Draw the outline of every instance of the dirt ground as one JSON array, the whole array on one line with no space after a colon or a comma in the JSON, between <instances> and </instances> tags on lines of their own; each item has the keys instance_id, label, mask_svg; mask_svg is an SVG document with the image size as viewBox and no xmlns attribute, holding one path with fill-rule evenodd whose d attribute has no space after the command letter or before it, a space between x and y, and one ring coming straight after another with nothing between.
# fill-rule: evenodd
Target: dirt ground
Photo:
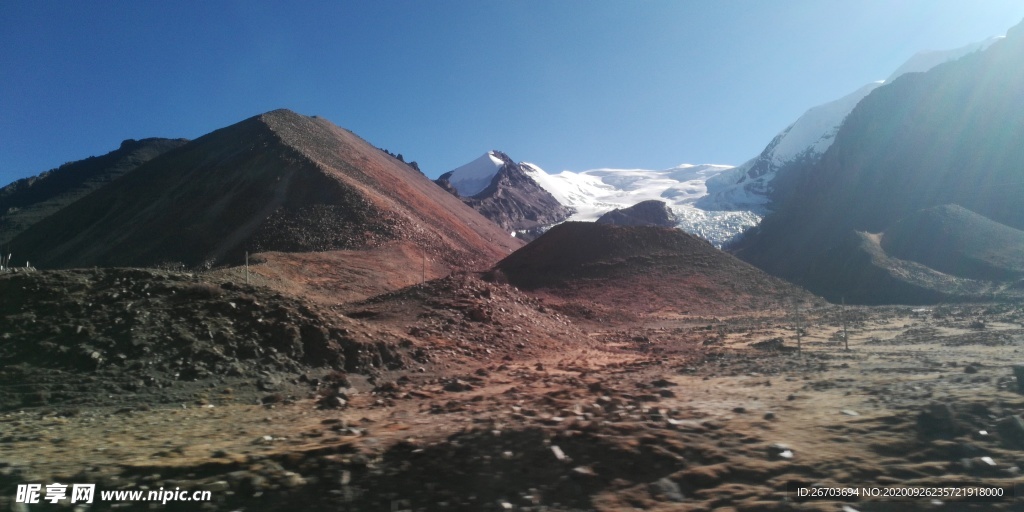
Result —
<instances>
[{"instance_id":1,"label":"dirt ground","mask_svg":"<svg viewBox=\"0 0 1024 512\"><path fill-rule=\"evenodd\" d=\"M368 302L352 308L368 326L424 331L439 338L459 338L446 361L378 372L369 377L351 374L345 383L319 381L295 399L244 400L215 387L182 403L127 406L27 406L0 413L0 510L72 509L75 504L28 506L13 503L18 483L95 483L99 490L199 489L212 491L210 502L97 502L76 510L340 510L353 511L812 510L845 511L934 510L1021 510L1024 490L1024 395L1018 393L1011 366L1024 361L1024 308L1020 305L950 305L931 307L831 307L722 318L661 315L614 323L561 317L565 331L527 334L530 323L503 331L521 341L476 351L462 348L485 338L471 330L429 330L424 325L446 325L440 315L458 304L435 303L431 314L387 315ZM823 494L859 489L861 496L801 499L797 487ZM957 493L962 496L892 497L884 493ZM962 497L981 486L1003 498ZM527 309L545 307L508 293L507 299ZM844 317L848 328L849 350L841 342ZM798 353L796 325L802 326Z\"/></svg>"}]
</instances>

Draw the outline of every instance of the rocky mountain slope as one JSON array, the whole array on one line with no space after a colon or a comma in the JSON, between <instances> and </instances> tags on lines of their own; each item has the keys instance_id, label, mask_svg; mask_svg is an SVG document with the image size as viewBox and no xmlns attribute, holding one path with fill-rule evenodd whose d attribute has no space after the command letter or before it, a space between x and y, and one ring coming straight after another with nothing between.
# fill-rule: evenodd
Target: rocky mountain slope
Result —
<instances>
[{"instance_id":1,"label":"rocky mountain slope","mask_svg":"<svg viewBox=\"0 0 1024 512\"><path fill-rule=\"evenodd\" d=\"M716 248L704 240L676 229L646 226L625 226L580 222L567 222L554 227L526 246L499 262L491 272L492 279L505 280L519 288L561 300L617 310L648 313L665 310L694 313L712 311L763 309L785 306L786 300L813 300L810 294L777 278L772 277Z\"/></svg>"},{"instance_id":2,"label":"rocky mountain slope","mask_svg":"<svg viewBox=\"0 0 1024 512\"><path fill-rule=\"evenodd\" d=\"M0 358L4 363L0 372L0 409L16 406L44 406L50 403L176 403L206 389L213 383L232 386L232 400L244 397L249 404L256 395L294 388L286 383L305 373L320 375L331 372L371 373L405 365L400 335L364 325L301 299L282 296L264 287L233 282L213 283L193 274L146 269L90 269L0 274ZM308 384L293 391L308 392Z\"/></svg>"},{"instance_id":3,"label":"rocky mountain slope","mask_svg":"<svg viewBox=\"0 0 1024 512\"><path fill-rule=\"evenodd\" d=\"M880 233L920 210L953 203L1014 230L1024 229L1024 211L1017 206L1024 195L1024 180L1019 179L1024 160L1024 119L1013 105L1019 105L1024 92L1024 25L1018 25L1002 40L981 51L922 73L907 74L867 95L847 117L833 143L817 163L810 162L793 171L793 188L777 202L777 211L771 215L737 247L739 256L776 275L791 279L821 293L837 288L828 273L811 273L807 269L829 267L838 247L851 241L851 232ZM886 286L877 285L871 301L886 301ZM991 229L989 233L1012 233L1003 229Z\"/></svg>"},{"instance_id":4,"label":"rocky mountain slope","mask_svg":"<svg viewBox=\"0 0 1024 512\"><path fill-rule=\"evenodd\" d=\"M174 264L192 266L240 263L245 252L279 251L290 252L373 249L392 243L412 243L424 257L450 267L486 267L522 244L440 188L417 171L325 120L280 109L243 121L194 140L55 213L11 241L15 253L41 267L60 267Z\"/></svg>"},{"instance_id":5,"label":"rocky mountain slope","mask_svg":"<svg viewBox=\"0 0 1024 512\"><path fill-rule=\"evenodd\" d=\"M615 209L606 213L594 222L601 224L611 224L623 226L645 226L676 227L680 219L672 211L665 202L656 200L646 200L627 208Z\"/></svg>"},{"instance_id":6,"label":"rocky mountain slope","mask_svg":"<svg viewBox=\"0 0 1024 512\"><path fill-rule=\"evenodd\" d=\"M1024 232L995 222L956 205L943 205L922 210L898 221L882 233L852 231L835 241L833 245L810 261L804 275L806 281L815 283L819 293L830 299L861 303L923 303L994 300L1018 300L1024 296Z\"/></svg>"},{"instance_id":7,"label":"rocky mountain slope","mask_svg":"<svg viewBox=\"0 0 1024 512\"><path fill-rule=\"evenodd\" d=\"M124 140L118 149L104 155L68 163L35 176L16 181L0 189L0 246L3 246L18 234L37 222L162 154L186 143L186 139L149 138L140 140Z\"/></svg>"},{"instance_id":8,"label":"rocky mountain slope","mask_svg":"<svg viewBox=\"0 0 1024 512\"><path fill-rule=\"evenodd\" d=\"M491 151L470 163L440 176L436 181L441 187L460 196L465 203L506 230L512 232L525 232L560 222L572 214L574 210L561 204L546 190L539 185L529 174L533 169L530 164L516 163L507 155L498 151Z\"/></svg>"},{"instance_id":9,"label":"rocky mountain slope","mask_svg":"<svg viewBox=\"0 0 1024 512\"><path fill-rule=\"evenodd\" d=\"M968 278L992 281L1010 280L1024 277L1024 232L993 221L957 205L942 205L919 211L892 224L881 237L880 244L887 254L906 260L914 261L944 273Z\"/></svg>"}]
</instances>

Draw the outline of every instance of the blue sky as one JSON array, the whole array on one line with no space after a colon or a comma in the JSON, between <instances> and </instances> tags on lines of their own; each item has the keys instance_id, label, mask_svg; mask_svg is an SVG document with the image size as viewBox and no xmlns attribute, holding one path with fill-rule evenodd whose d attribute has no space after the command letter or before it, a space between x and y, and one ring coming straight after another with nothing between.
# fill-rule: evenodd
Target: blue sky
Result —
<instances>
[{"instance_id":1,"label":"blue sky","mask_svg":"<svg viewBox=\"0 0 1024 512\"><path fill-rule=\"evenodd\" d=\"M738 164L760 152L773 136L810 107L842 96L870 81L882 79L917 51L953 48L1001 34L1024 18L1024 3L1018 0L696 1L397 1L267 2L219 0L170 2L153 0L140 2L0 1L0 185L76 160L114 150L124 138L194 137L272 109L289 108L303 114L322 116L380 146L419 162L427 175L436 176L495 148L554 172L604 167L667 168L684 162Z\"/></svg>"}]
</instances>

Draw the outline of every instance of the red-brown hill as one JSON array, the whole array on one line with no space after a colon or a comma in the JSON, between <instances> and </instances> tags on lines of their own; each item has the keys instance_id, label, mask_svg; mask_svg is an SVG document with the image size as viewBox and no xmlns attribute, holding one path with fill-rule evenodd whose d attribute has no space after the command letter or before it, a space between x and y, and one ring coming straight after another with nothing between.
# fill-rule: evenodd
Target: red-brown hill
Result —
<instances>
[{"instance_id":1,"label":"red-brown hill","mask_svg":"<svg viewBox=\"0 0 1024 512\"><path fill-rule=\"evenodd\" d=\"M450 268L487 267L522 244L418 172L351 133L322 119L279 109L215 131L145 164L139 169L68 206L13 239L14 253L42 267L137 266L176 263L192 266L240 263L245 252L296 252L373 249L397 243L414 246L429 259Z\"/></svg>"},{"instance_id":2,"label":"red-brown hill","mask_svg":"<svg viewBox=\"0 0 1024 512\"><path fill-rule=\"evenodd\" d=\"M495 279L505 279L517 287L564 300L590 302L606 307L635 312L714 313L780 307L790 300L817 300L804 290L767 274L714 247L706 241L676 229L650 226L620 226L578 222L568 222L557 226L526 246L499 262L491 273Z\"/></svg>"}]
</instances>

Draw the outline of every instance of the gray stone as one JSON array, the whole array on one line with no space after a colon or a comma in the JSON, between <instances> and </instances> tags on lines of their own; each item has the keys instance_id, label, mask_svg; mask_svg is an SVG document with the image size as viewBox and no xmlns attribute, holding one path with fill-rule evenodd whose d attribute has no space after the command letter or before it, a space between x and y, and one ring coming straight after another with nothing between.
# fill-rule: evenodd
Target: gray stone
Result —
<instances>
[{"instance_id":1,"label":"gray stone","mask_svg":"<svg viewBox=\"0 0 1024 512\"><path fill-rule=\"evenodd\" d=\"M1013 365L1013 371L1016 379L1018 392L1024 393L1024 364L1019 365Z\"/></svg>"},{"instance_id":2,"label":"gray stone","mask_svg":"<svg viewBox=\"0 0 1024 512\"><path fill-rule=\"evenodd\" d=\"M651 484L651 491L654 496L670 501L677 502L681 502L685 500L685 498L678 484L668 478L661 478Z\"/></svg>"},{"instance_id":3,"label":"gray stone","mask_svg":"<svg viewBox=\"0 0 1024 512\"><path fill-rule=\"evenodd\" d=\"M226 491L230 489L228 482L223 480L217 480L219 481L210 482L203 485L199 489L212 492L222 492Z\"/></svg>"},{"instance_id":4,"label":"gray stone","mask_svg":"<svg viewBox=\"0 0 1024 512\"><path fill-rule=\"evenodd\" d=\"M792 449L787 445L780 443L776 443L768 446L767 452L770 459L792 459L795 455Z\"/></svg>"}]
</instances>

